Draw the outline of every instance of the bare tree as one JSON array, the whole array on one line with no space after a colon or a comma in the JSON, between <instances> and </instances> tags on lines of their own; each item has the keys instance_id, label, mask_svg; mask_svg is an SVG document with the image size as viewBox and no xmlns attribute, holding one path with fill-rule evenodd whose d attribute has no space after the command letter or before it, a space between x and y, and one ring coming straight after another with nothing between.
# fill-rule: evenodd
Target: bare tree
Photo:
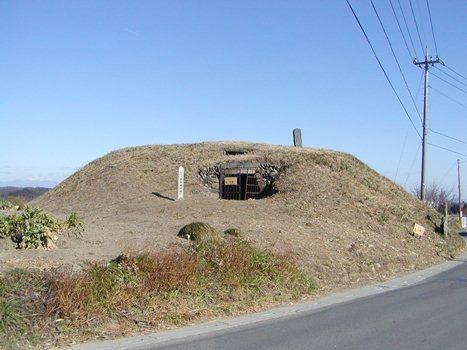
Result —
<instances>
[{"instance_id":1,"label":"bare tree","mask_svg":"<svg viewBox=\"0 0 467 350\"><path fill-rule=\"evenodd\" d=\"M449 189L435 183L432 183L426 187L425 194L425 202L430 206L437 210L443 210L444 203L448 203L449 206L456 201L456 196L452 188ZM412 194L418 198L420 198L420 187L413 187Z\"/></svg>"}]
</instances>

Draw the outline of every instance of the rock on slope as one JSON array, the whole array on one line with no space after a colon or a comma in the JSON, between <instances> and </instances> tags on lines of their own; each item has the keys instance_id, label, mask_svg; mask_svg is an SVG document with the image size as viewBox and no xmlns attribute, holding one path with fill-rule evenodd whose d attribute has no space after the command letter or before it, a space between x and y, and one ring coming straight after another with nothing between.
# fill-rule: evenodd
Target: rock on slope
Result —
<instances>
[{"instance_id":1,"label":"rock on slope","mask_svg":"<svg viewBox=\"0 0 467 350\"><path fill-rule=\"evenodd\" d=\"M326 150L273 146L261 144L219 142L181 145L147 146L118 150L92 162L53 189L32 202L57 215L75 211L86 219L87 230L83 239L63 237L59 242L60 250L45 252L21 252L23 261L39 259L49 263L77 263L84 260L113 257L123 250L142 250L163 247L181 241L175 235L183 225L193 221L205 221L221 231L232 226L241 229L248 238L260 246L295 256L303 267L313 275L322 289L332 289L361 283L376 279L385 279L403 272L420 268L439 262L462 249L463 241L456 237L446 240L435 231L435 225L439 223L438 215L400 187L377 173L351 155ZM232 161L269 163L280 167L280 175L275 184L277 194L260 200L234 201L222 200L202 183L199 170L219 163ZM185 201L175 201L178 168L181 164L186 168ZM428 230L422 238L416 238L410 234L414 223L424 225ZM243 155L224 155L227 148L246 148L252 151ZM0 260L12 263L12 250L0 253Z\"/></svg>"}]
</instances>

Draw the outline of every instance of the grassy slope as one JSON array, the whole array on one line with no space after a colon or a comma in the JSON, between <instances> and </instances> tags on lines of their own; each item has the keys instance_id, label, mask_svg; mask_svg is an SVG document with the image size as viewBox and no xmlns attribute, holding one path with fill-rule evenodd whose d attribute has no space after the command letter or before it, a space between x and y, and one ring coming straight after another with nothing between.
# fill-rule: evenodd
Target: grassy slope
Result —
<instances>
[{"instance_id":1,"label":"grassy slope","mask_svg":"<svg viewBox=\"0 0 467 350\"><path fill-rule=\"evenodd\" d=\"M183 224L201 219L222 230L230 226L241 228L258 246L297 256L303 265L317 280L322 289L333 289L375 279L384 279L401 273L430 265L456 254L463 246L462 239L454 237L447 242L434 230L441 219L436 212L428 208L397 185L377 173L351 155L332 151L241 143L204 143L198 144L167 146L149 146L125 149L114 152L89 164L57 187L34 202L56 213L76 211L87 219L89 226L88 236L99 237L104 241L102 250L112 251L116 241L122 248L128 240L133 248L144 249L149 245L166 246L176 241L174 234ZM198 174L199 168L227 161L260 161L282 166L281 177L277 184L278 194L268 199L246 202L220 201L202 185ZM156 191L171 198L175 196L174 178L180 163L186 168L186 199L183 203L173 202L154 197L151 192ZM242 156L228 157L222 154L225 148L234 146L252 148L255 152ZM410 235L414 222L427 227L427 234L420 239ZM114 238L113 245L105 245L106 236ZM119 231L128 233L118 237ZM138 236L130 236L136 231Z\"/></svg>"}]
</instances>

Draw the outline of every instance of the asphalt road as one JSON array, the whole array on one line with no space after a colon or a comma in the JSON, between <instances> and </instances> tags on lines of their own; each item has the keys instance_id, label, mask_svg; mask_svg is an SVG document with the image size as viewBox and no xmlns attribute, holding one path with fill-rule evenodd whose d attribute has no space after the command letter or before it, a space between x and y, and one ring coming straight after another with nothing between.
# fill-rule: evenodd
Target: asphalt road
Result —
<instances>
[{"instance_id":1,"label":"asphalt road","mask_svg":"<svg viewBox=\"0 0 467 350\"><path fill-rule=\"evenodd\" d=\"M189 338L179 341L147 347L147 349L168 349L172 350L187 349L247 349L251 350L260 349L373 349L408 349L412 350L425 349L467 349L467 261L458 266L428 279L420 284L337 305L292 317L283 318L202 336Z\"/></svg>"}]
</instances>

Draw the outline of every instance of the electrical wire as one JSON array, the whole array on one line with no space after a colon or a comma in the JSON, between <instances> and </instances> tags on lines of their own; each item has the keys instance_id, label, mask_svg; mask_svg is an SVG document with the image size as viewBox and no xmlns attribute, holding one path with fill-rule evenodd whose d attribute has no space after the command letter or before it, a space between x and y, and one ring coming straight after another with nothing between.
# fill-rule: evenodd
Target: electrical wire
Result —
<instances>
[{"instance_id":1,"label":"electrical wire","mask_svg":"<svg viewBox=\"0 0 467 350\"><path fill-rule=\"evenodd\" d=\"M404 111L406 115L410 121L414 129L420 138L421 139L422 137L420 133L415 125L406 108L395 88L375 51L375 50L370 40L359 19L352 6L349 1L350 0L346 0L347 3L353 15L357 22L359 27L364 35L377 61L387 80L398 100L404 110Z\"/></svg>"},{"instance_id":2,"label":"electrical wire","mask_svg":"<svg viewBox=\"0 0 467 350\"><path fill-rule=\"evenodd\" d=\"M450 149L442 146L439 146L439 145L428 142L427 143L428 145L441 149L442 149L449 152L460 155L464 157L467 157L467 155Z\"/></svg>"},{"instance_id":3,"label":"electrical wire","mask_svg":"<svg viewBox=\"0 0 467 350\"><path fill-rule=\"evenodd\" d=\"M407 182L411 174L411 172L416 161L418 157L420 148L421 148L422 142L420 142L418 146L417 150L415 154L412 162L408 172L406 178L404 182L404 186L402 187L406 187Z\"/></svg>"},{"instance_id":4,"label":"electrical wire","mask_svg":"<svg viewBox=\"0 0 467 350\"><path fill-rule=\"evenodd\" d=\"M464 82L455 77L449 73L446 72L436 66L433 67L435 68L439 71L448 76L457 82L467 87L467 83Z\"/></svg>"},{"instance_id":5,"label":"electrical wire","mask_svg":"<svg viewBox=\"0 0 467 350\"><path fill-rule=\"evenodd\" d=\"M457 159L455 162L451 164L451 165L442 177L441 176L440 183L442 183L447 176L452 170L457 163Z\"/></svg>"},{"instance_id":6,"label":"electrical wire","mask_svg":"<svg viewBox=\"0 0 467 350\"><path fill-rule=\"evenodd\" d=\"M443 65L444 67L456 74L460 77L461 77L466 80L467 80L467 77L466 77L463 75L457 72L452 68L444 64Z\"/></svg>"},{"instance_id":7,"label":"electrical wire","mask_svg":"<svg viewBox=\"0 0 467 350\"><path fill-rule=\"evenodd\" d=\"M430 85L429 84L429 88L445 97L446 98L459 105L465 108L467 108L467 106L446 94L436 88L435 88Z\"/></svg>"},{"instance_id":8,"label":"electrical wire","mask_svg":"<svg viewBox=\"0 0 467 350\"><path fill-rule=\"evenodd\" d=\"M392 0L389 0L390 5L394 16L401 34L406 47L410 58L413 62L416 56L416 52L414 56L412 54L409 47L407 40L400 24L399 20L392 2Z\"/></svg>"},{"instance_id":9,"label":"electrical wire","mask_svg":"<svg viewBox=\"0 0 467 350\"><path fill-rule=\"evenodd\" d=\"M442 78L432 72L431 74L442 81L449 85L450 85L455 88L461 91L462 92L467 93L467 90L465 90L444 79L445 78Z\"/></svg>"},{"instance_id":10,"label":"electrical wire","mask_svg":"<svg viewBox=\"0 0 467 350\"><path fill-rule=\"evenodd\" d=\"M467 141L462 140L451 136L438 131L434 130L430 128L427 129L434 133L439 135L450 139L464 144L467 144Z\"/></svg>"},{"instance_id":11,"label":"electrical wire","mask_svg":"<svg viewBox=\"0 0 467 350\"><path fill-rule=\"evenodd\" d=\"M365 30L358 17L349 0L346 1L358 25L371 49L372 52L392 89L403 109L410 122L420 138L422 139L421 135L418 130L408 112L405 106L395 88L392 82L383 66L381 61L378 56ZM427 142L427 144L440 149L466 157L467 155L451 149L435 144ZM371 0L372 5L382 26L388 40L390 42L389 38L384 28L374 5L373 0ZM448 136L450 138L455 139L455 138ZM390 44L390 45L392 49L392 44ZM442 134L444 136L448 135ZM436 132L440 134L442 133Z\"/></svg>"},{"instance_id":12,"label":"electrical wire","mask_svg":"<svg viewBox=\"0 0 467 350\"><path fill-rule=\"evenodd\" d=\"M396 0L398 1L399 8L402 14L402 15L405 25L413 50L415 54L415 59L417 59L417 56L415 46L410 31L404 11L401 4L400 0Z\"/></svg>"},{"instance_id":13,"label":"electrical wire","mask_svg":"<svg viewBox=\"0 0 467 350\"><path fill-rule=\"evenodd\" d=\"M416 19L415 13L413 7L412 0L409 0L409 4L410 4L411 11L415 25L417 33L421 47L422 51L422 54L424 51L424 45L423 45L419 29L418 23Z\"/></svg>"},{"instance_id":14,"label":"electrical wire","mask_svg":"<svg viewBox=\"0 0 467 350\"><path fill-rule=\"evenodd\" d=\"M403 155L404 154L407 141L409 129L408 125L407 127L404 140L403 145L398 162L394 179L393 183L394 182L396 182L400 166Z\"/></svg>"},{"instance_id":15,"label":"electrical wire","mask_svg":"<svg viewBox=\"0 0 467 350\"><path fill-rule=\"evenodd\" d=\"M430 1L426 0L426 3L428 11L430 24L432 35L435 47L436 54L438 57L438 49L436 40L434 32L432 18L429 2Z\"/></svg>"},{"instance_id":16,"label":"electrical wire","mask_svg":"<svg viewBox=\"0 0 467 350\"><path fill-rule=\"evenodd\" d=\"M409 87L405 76L402 70L401 66L393 48L391 41L385 28L374 3L373 0L370 0L373 9L383 31L388 43L399 70L400 74L401 74L407 90L411 98L414 107L418 115L421 122L422 123L423 123L422 118L412 93Z\"/></svg>"}]
</instances>

